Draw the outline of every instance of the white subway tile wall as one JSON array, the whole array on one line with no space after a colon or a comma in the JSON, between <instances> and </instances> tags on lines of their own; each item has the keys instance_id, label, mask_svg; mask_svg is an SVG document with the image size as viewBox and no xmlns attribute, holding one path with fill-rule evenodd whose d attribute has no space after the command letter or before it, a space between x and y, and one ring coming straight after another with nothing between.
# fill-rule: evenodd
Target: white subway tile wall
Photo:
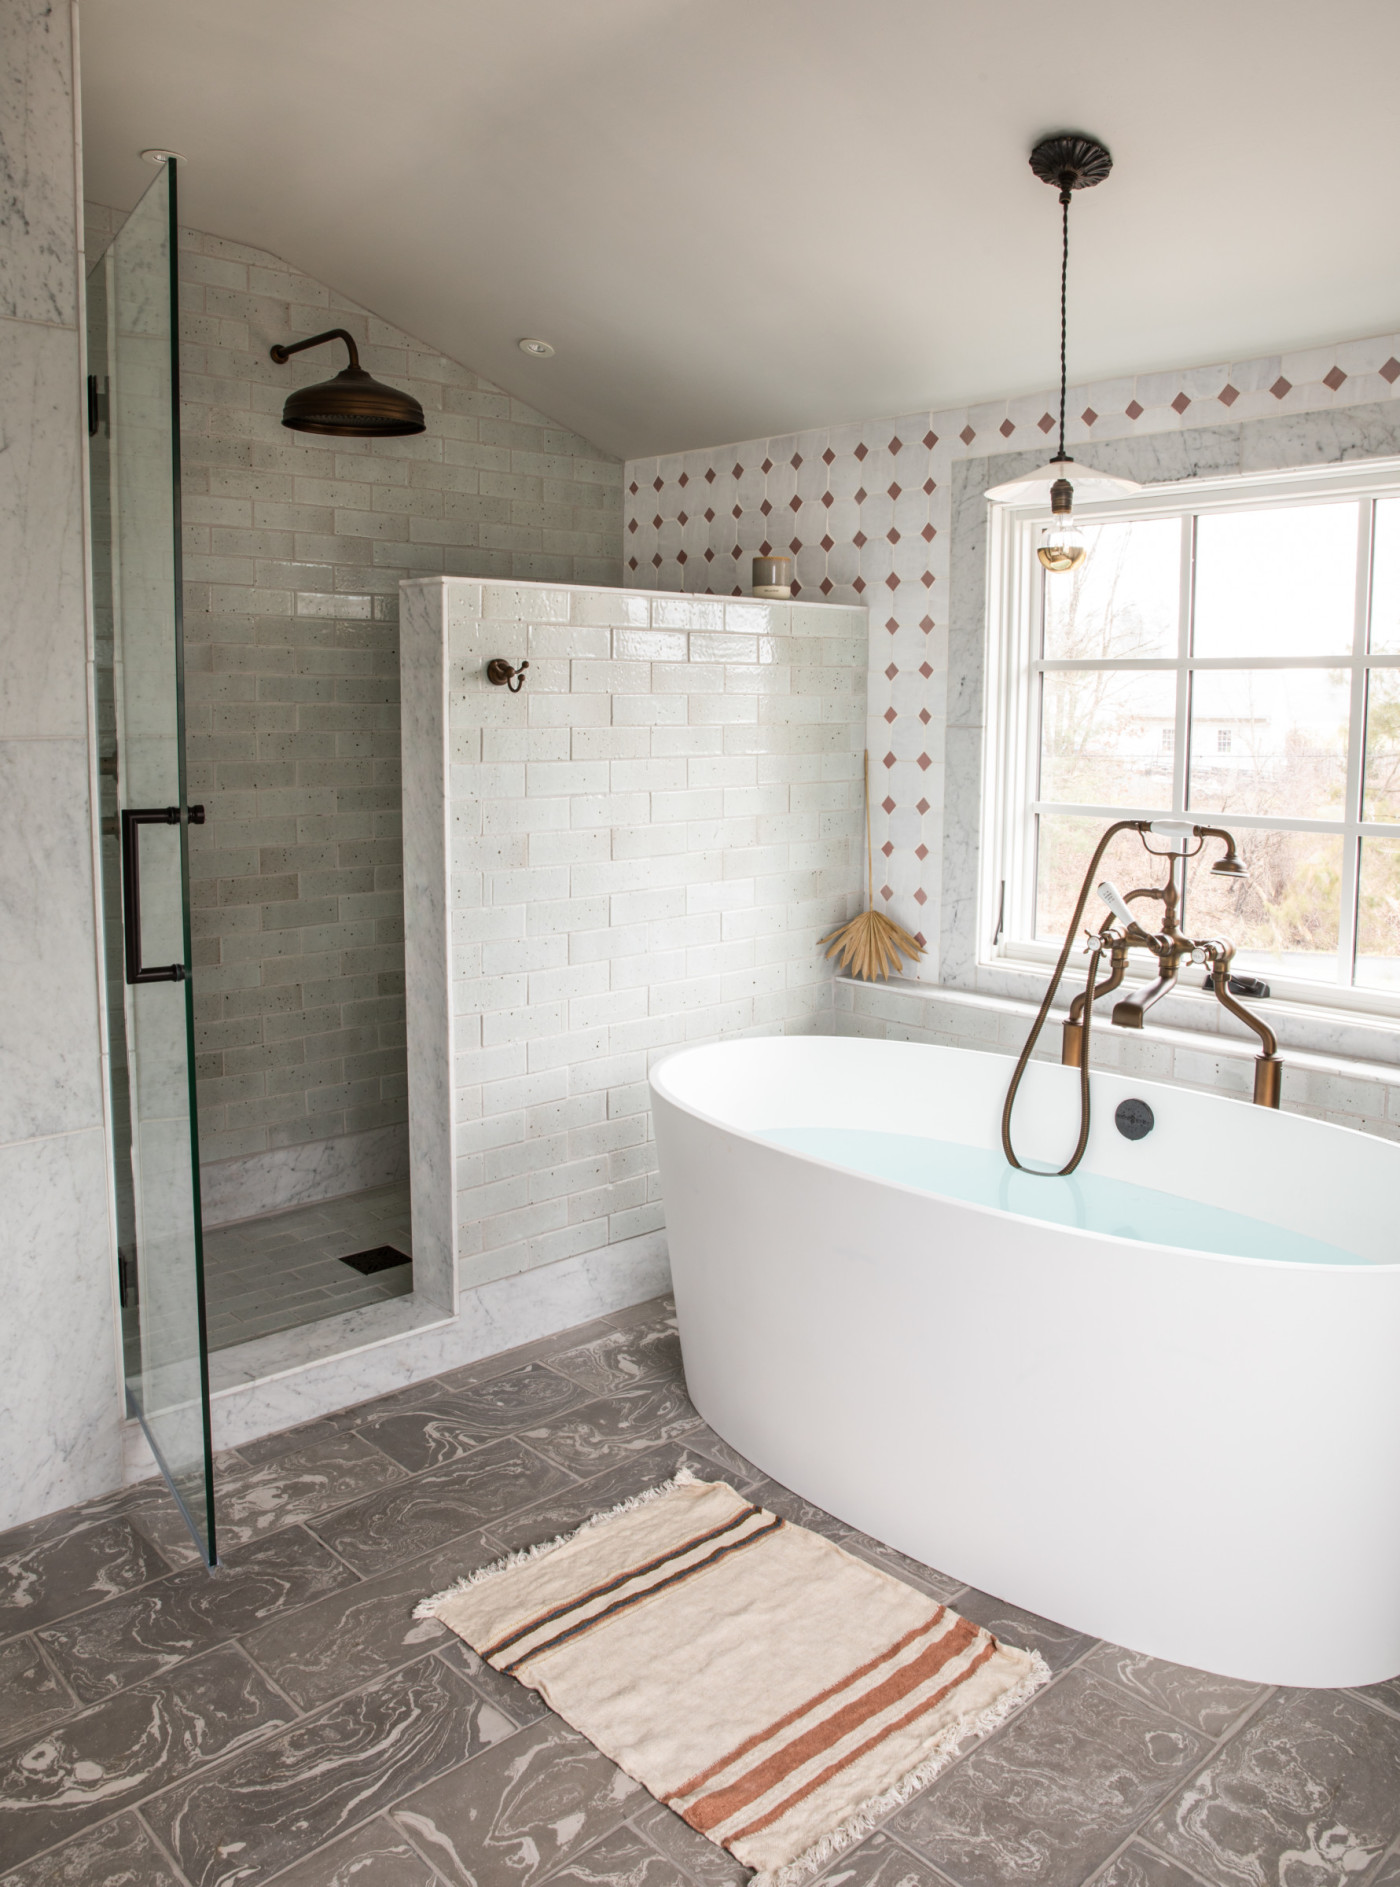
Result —
<instances>
[{"instance_id":1,"label":"white subway tile wall","mask_svg":"<svg viewBox=\"0 0 1400 1887\"><path fill-rule=\"evenodd\" d=\"M832 973L817 941L858 908L867 634L866 609L448 581L406 591L404 659L430 671L415 697L430 703L447 660L447 761L416 739L405 766L446 774L435 787L450 844L450 992L440 993L451 1036L458 1280L465 1286L662 1231L646 1079L651 1060L680 1046L738 1034L832 1030ZM520 695L486 683L483 665L494 656L531 663ZM420 834L409 849L431 863L449 849ZM408 803L419 806L425 783L411 776Z\"/></svg>"},{"instance_id":2,"label":"white subway tile wall","mask_svg":"<svg viewBox=\"0 0 1400 1887\"><path fill-rule=\"evenodd\" d=\"M719 597L748 591L751 557L774 551L794 558L794 595L864 602L870 609L869 737L875 792L876 895L886 910L930 948L911 978L939 982L944 815L957 794L945 794L945 750L950 711L948 632L952 465L959 459L1053 447L1057 395L1047 392L952 410L917 412L630 462L625 467L624 582ZM1066 445L1092 462L1094 443L1400 399L1400 334L1254 360L1124 378L1070 389ZM1328 458L1326 447L1300 440L1299 464Z\"/></svg>"},{"instance_id":3,"label":"white subway tile wall","mask_svg":"<svg viewBox=\"0 0 1400 1887\"><path fill-rule=\"evenodd\" d=\"M190 794L207 805L207 824L192 831L201 1154L210 1163L351 1136L382 1150L373 1132L406 1121L399 762L398 580L429 573L606 583L620 581L621 465L606 453L270 254L186 229L180 237L182 437ZM321 437L285 431L279 417L287 392L340 370L344 350L332 344L276 366L269 345L338 325L351 331L366 369L415 394L428 419L425 435L377 441ZM90 260L120 224L120 214L88 206ZM248 1210L265 1209L283 1176L272 1159L266 1185L247 1182Z\"/></svg>"}]
</instances>

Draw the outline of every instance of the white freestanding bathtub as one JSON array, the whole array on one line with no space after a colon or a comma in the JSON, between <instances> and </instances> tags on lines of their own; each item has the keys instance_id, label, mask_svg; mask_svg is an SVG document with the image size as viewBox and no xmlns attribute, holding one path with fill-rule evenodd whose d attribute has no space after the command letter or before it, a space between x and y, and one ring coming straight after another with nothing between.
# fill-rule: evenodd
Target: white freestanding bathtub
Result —
<instances>
[{"instance_id":1,"label":"white freestanding bathtub","mask_svg":"<svg viewBox=\"0 0 1400 1887\"><path fill-rule=\"evenodd\" d=\"M695 1406L721 1435L774 1477L856 1527L995 1596L1141 1652L1257 1682L1348 1687L1391 1678L1400 1663L1400 1146L1344 1129L1162 1084L1093 1075L1094 1127L1078 1182L996 1176L996 1204L972 1204L760 1138L848 1128L956 1143L955 1162L989 1173L1011 1061L1003 1055L853 1038L746 1039L679 1052L652 1073L656 1130L684 1364ZM1227 1255L1035 1219L1049 1187L1071 1220L1102 1177L1224 1209L1355 1253L1355 1262ZM1077 1071L1033 1063L1017 1106L1016 1141L1021 1158L1063 1162L1077 1132ZM1148 1101L1156 1127L1131 1141L1114 1124L1120 1101Z\"/></svg>"}]
</instances>

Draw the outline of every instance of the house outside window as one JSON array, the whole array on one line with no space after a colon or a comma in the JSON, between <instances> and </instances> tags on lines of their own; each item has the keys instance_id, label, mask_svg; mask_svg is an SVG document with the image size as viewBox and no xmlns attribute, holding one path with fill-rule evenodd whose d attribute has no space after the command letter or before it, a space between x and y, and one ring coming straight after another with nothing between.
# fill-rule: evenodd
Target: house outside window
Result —
<instances>
[{"instance_id":1,"label":"house outside window","mask_svg":"<svg viewBox=\"0 0 1400 1887\"><path fill-rule=\"evenodd\" d=\"M1400 1014L1400 461L1162 487L1121 502L1083 508L1088 560L1074 574L1045 576L1033 555L1042 511L992 506L988 676L996 720L986 747L982 905L1005 910L1001 935L982 960L1044 964L1059 947L1092 846L1115 818L1177 818L1231 829L1249 870L1244 882L1209 876L1210 854L1187 866L1183 925L1190 935L1230 937L1240 968L1267 973L1277 995ZM1146 858L1136 834L1119 835L1103 868L1123 888L1163 881L1166 867ZM1084 920L1097 926L1105 913L1094 902Z\"/></svg>"}]
</instances>

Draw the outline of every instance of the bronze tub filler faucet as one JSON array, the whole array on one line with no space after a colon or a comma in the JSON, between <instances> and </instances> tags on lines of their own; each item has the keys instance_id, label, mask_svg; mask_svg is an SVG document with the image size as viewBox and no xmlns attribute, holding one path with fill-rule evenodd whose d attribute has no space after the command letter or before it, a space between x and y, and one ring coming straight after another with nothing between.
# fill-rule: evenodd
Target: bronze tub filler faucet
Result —
<instances>
[{"instance_id":1,"label":"bronze tub filler faucet","mask_svg":"<svg viewBox=\"0 0 1400 1887\"><path fill-rule=\"evenodd\" d=\"M1090 959L1087 985L1072 1001L1062 1035L1062 1064L1080 1068L1081 1116L1079 1139L1071 1158L1058 1174L1073 1172L1084 1155L1089 1133L1089 1043L1094 1002L1120 987L1126 975L1130 950L1145 949L1157 959L1158 975L1146 988L1118 999L1110 1016L1116 1026L1141 1029L1145 1012L1174 987L1184 964L1206 964L1209 986L1222 1006L1256 1033L1262 1046L1254 1066L1253 1103L1277 1109L1280 1103L1282 1065L1273 1031L1237 1001L1228 987L1234 944L1219 938L1192 940L1180 930L1176 860L1198 856L1209 837L1223 840L1226 850L1210 867L1212 874L1240 879L1247 875L1232 835L1224 829L1178 821L1123 820L1111 825L1100 839L1085 874L1056 969L1016 1065L1002 1114L1002 1145L1009 1163L1026 1172L1012 1148L1010 1124L1015 1097L1065 970L1097 870L1110 842L1121 830L1137 831L1149 856L1168 858L1168 878L1162 887L1140 887L1123 896L1111 882L1102 881L1097 888L1110 913L1099 929L1085 932ZM1161 929L1154 932L1136 918L1129 905L1142 899L1162 902ZM1163 855L1148 845L1148 833L1170 838L1183 848ZM1105 950L1109 955L1110 976L1099 984L1098 971ZM1185 852L1185 841L1198 841L1193 852Z\"/></svg>"}]
</instances>

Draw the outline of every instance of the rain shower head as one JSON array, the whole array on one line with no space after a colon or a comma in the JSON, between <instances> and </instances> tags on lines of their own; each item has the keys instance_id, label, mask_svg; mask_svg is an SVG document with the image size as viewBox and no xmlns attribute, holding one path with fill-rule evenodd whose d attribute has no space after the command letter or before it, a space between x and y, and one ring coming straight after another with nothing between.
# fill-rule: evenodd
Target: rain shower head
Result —
<instances>
[{"instance_id":1,"label":"rain shower head","mask_svg":"<svg viewBox=\"0 0 1400 1887\"><path fill-rule=\"evenodd\" d=\"M347 345L350 364L332 379L293 391L284 402L282 425L294 430L339 436L382 437L418 434L427 430L422 407L411 395L376 380L360 366L355 340L345 329L337 328L289 345L273 345L270 356L281 365L296 353L338 338Z\"/></svg>"}]
</instances>

